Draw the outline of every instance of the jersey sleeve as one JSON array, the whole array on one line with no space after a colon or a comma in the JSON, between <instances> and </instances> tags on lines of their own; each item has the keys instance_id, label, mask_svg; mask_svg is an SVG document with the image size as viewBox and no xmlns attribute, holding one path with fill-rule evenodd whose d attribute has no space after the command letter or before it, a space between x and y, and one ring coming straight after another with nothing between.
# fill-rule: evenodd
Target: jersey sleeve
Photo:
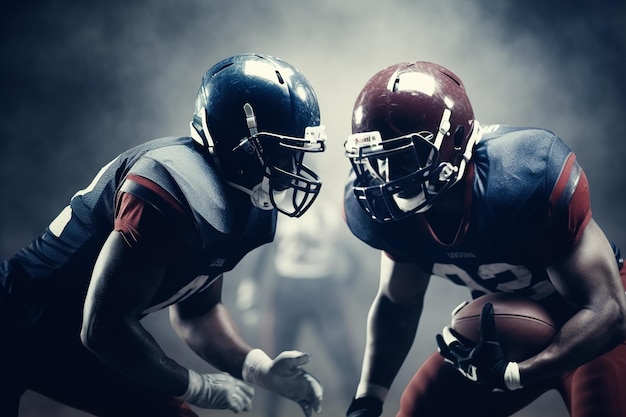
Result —
<instances>
[{"instance_id":1,"label":"jersey sleeve","mask_svg":"<svg viewBox=\"0 0 626 417\"><path fill-rule=\"evenodd\" d=\"M552 184L549 193L547 212L547 223L538 240L539 258L546 264L552 263L568 252L579 240L592 215L588 180L574 153L558 141L551 153L551 161L558 161L558 163L551 163L548 172L548 185Z\"/></svg>"},{"instance_id":2,"label":"jersey sleeve","mask_svg":"<svg viewBox=\"0 0 626 417\"><path fill-rule=\"evenodd\" d=\"M181 204L156 183L141 176L130 174L124 181L117 194L114 224L114 230L119 231L130 246L140 248L149 253L168 258L175 256L191 245L196 236L196 228L192 217Z\"/></svg>"}]
</instances>

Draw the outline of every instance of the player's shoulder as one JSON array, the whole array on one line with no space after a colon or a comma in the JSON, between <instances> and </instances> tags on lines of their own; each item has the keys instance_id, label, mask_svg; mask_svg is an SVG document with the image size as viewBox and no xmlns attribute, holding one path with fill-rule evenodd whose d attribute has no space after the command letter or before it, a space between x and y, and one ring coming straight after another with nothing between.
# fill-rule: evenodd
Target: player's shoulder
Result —
<instances>
[{"instance_id":1,"label":"player's shoulder","mask_svg":"<svg viewBox=\"0 0 626 417\"><path fill-rule=\"evenodd\" d=\"M476 147L477 153L488 152L493 156L497 156L501 157L510 156L517 159L526 156L539 156L543 155L548 156L554 146L558 147L565 146L561 139L554 133L547 129L531 127L521 127L506 125L488 125L483 127L483 135Z\"/></svg>"},{"instance_id":2,"label":"player's shoulder","mask_svg":"<svg viewBox=\"0 0 626 417\"><path fill-rule=\"evenodd\" d=\"M219 181L214 161L201 152L196 143L190 137L166 137L147 142L128 151L134 156L131 171L135 173L142 173L146 175L152 175L153 171L166 170L171 177L180 182L185 182L198 185L208 182Z\"/></svg>"},{"instance_id":3,"label":"player's shoulder","mask_svg":"<svg viewBox=\"0 0 626 417\"><path fill-rule=\"evenodd\" d=\"M119 159L132 161L143 156L151 151L155 151L166 148L173 148L184 147L191 148L193 140L192 138L183 136L167 136L146 141L129 148L120 154Z\"/></svg>"},{"instance_id":4,"label":"player's shoulder","mask_svg":"<svg viewBox=\"0 0 626 417\"><path fill-rule=\"evenodd\" d=\"M200 152L192 138L186 137L167 137L151 141L137 147L134 152L137 154L127 174L144 178L158 185L182 205L188 207L198 223L206 223L221 233L227 233L232 226L229 206L224 184L212 159Z\"/></svg>"},{"instance_id":5,"label":"player's shoulder","mask_svg":"<svg viewBox=\"0 0 626 417\"><path fill-rule=\"evenodd\" d=\"M474 159L475 172L473 197L494 216L509 220L516 216L511 213L517 213L522 217L547 204L565 166L574 154L557 135L547 129L504 126L487 126L483 137L475 148Z\"/></svg>"},{"instance_id":6,"label":"player's shoulder","mask_svg":"<svg viewBox=\"0 0 626 417\"><path fill-rule=\"evenodd\" d=\"M549 130L540 128L518 127L503 125L490 125L484 127L484 135L474 149L474 161L480 176L490 176L501 179L506 178L515 178L532 181L547 177L551 177L561 169L563 163L572 153L571 149L555 134Z\"/></svg>"}]
</instances>

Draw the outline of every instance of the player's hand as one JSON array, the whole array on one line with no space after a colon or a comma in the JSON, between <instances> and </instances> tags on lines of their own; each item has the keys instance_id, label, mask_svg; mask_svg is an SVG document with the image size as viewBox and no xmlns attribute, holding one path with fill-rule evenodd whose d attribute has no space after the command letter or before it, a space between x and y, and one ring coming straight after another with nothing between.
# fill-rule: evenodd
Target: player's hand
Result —
<instances>
[{"instance_id":1,"label":"player's hand","mask_svg":"<svg viewBox=\"0 0 626 417\"><path fill-rule=\"evenodd\" d=\"M351 404L347 411L346 416L349 417L379 417L382 413L382 402L378 398L370 397L365 396L357 399L353 399Z\"/></svg>"},{"instance_id":2,"label":"player's hand","mask_svg":"<svg viewBox=\"0 0 626 417\"><path fill-rule=\"evenodd\" d=\"M510 362L506 360L501 346L498 342L493 314L493 307L491 303L487 303L483 307L480 320L480 340L477 344L469 346L461 342L454 330L447 326L436 337L439 352L446 362L450 363L464 376L471 381L488 386L495 391L513 390L522 388L517 362Z\"/></svg>"},{"instance_id":3,"label":"player's hand","mask_svg":"<svg viewBox=\"0 0 626 417\"><path fill-rule=\"evenodd\" d=\"M189 403L201 408L212 409L228 409L236 413L249 410L254 396L254 388L248 384L225 373L211 373L201 374L189 369L189 381L187 391L179 398Z\"/></svg>"},{"instance_id":4,"label":"player's hand","mask_svg":"<svg viewBox=\"0 0 626 417\"><path fill-rule=\"evenodd\" d=\"M297 351L284 351L272 360L261 349L254 349L248 353L245 359L242 373L244 380L274 392L299 404L306 417L310 417L313 410L321 413L321 403L324 390L318 380L301 367L310 361L310 354Z\"/></svg>"}]
</instances>

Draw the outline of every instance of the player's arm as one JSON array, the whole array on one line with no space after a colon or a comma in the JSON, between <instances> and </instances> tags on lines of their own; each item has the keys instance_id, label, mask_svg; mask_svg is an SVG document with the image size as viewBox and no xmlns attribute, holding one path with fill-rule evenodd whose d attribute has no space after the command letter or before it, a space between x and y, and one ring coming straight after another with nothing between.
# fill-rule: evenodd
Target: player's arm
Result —
<instances>
[{"instance_id":1,"label":"player's arm","mask_svg":"<svg viewBox=\"0 0 626 417\"><path fill-rule=\"evenodd\" d=\"M208 288L170 307L170 320L175 331L190 347L195 353L214 366L248 382L274 392L299 404L307 417L311 415L313 410L321 412L322 387L316 379L301 367L310 360L310 355L304 352L292 351L283 352L273 359L260 349L253 349L243 338L229 311L221 302L222 276Z\"/></svg>"},{"instance_id":2,"label":"player's arm","mask_svg":"<svg viewBox=\"0 0 626 417\"><path fill-rule=\"evenodd\" d=\"M187 386L187 370L165 355L153 338L140 323L142 312L147 306L163 278L164 268L157 261L146 256L137 249L129 246L120 232L114 230L106 241L96 262L84 305L81 340L93 353L110 366L144 385L174 396L182 394Z\"/></svg>"},{"instance_id":3,"label":"player's arm","mask_svg":"<svg viewBox=\"0 0 626 417\"><path fill-rule=\"evenodd\" d=\"M243 338L231 314L221 301L221 294L223 277L220 277L206 289L170 307L170 321L174 329L179 336L192 350L206 361L217 368L225 371L238 378L242 378L241 371L245 357L252 348Z\"/></svg>"},{"instance_id":4,"label":"player's arm","mask_svg":"<svg viewBox=\"0 0 626 417\"><path fill-rule=\"evenodd\" d=\"M591 217L589 186L585 173L576 161L575 155L569 151L564 159L558 156L564 152L557 147L562 142L555 142L553 149L554 160L562 162L553 166L560 167L558 177L553 181L547 181L554 184L549 198L551 227L544 237L547 245L541 249L548 257L548 273L557 290L571 303L578 308L577 313L560 329L551 345L537 356L519 364L520 377L522 385L571 369L609 350L625 339L626 302L624 298L624 290L613 251L604 233Z\"/></svg>"},{"instance_id":5,"label":"player's arm","mask_svg":"<svg viewBox=\"0 0 626 417\"><path fill-rule=\"evenodd\" d=\"M381 406L413 343L422 311L425 293L431 276L415 263L394 261L383 252L381 258L379 288L368 313L366 343L360 379L355 398L347 415L380 415L380 410L374 410ZM371 414L358 414L360 408L372 408Z\"/></svg>"},{"instance_id":6,"label":"player's arm","mask_svg":"<svg viewBox=\"0 0 626 417\"><path fill-rule=\"evenodd\" d=\"M493 309L486 306L481 316L481 342L476 346L463 346L447 327L442 334L437 336L439 350L443 357L471 380L489 385L493 389L514 390L545 378L553 377L584 363L609 350L625 339L625 325L626 303L616 260L610 244L602 231L591 217L588 182L573 153L559 140L554 140L552 144L546 170L546 210L543 216L533 215L527 229L540 231L531 247L534 252L535 259L545 265L550 278L555 287L578 311L564 324L550 345L537 355L519 363L507 361L497 340L493 318Z\"/></svg>"},{"instance_id":7,"label":"player's arm","mask_svg":"<svg viewBox=\"0 0 626 417\"><path fill-rule=\"evenodd\" d=\"M163 352L154 338L145 330L140 321L162 282L168 257L183 245L180 237L173 234L163 213L134 195L122 192L117 199L115 227L102 247L93 271L83 308L83 321L80 335L84 345L105 363L139 383L167 395L176 396L204 408L230 409L234 412L249 409L253 393L251 387L227 374L200 374L181 366Z\"/></svg>"},{"instance_id":8,"label":"player's arm","mask_svg":"<svg viewBox=\"0 0 626 417\"><path fill-rule=\"evenodd\" d=\"M559 291L570 302L578 307L578 312L562 326L551 345L542 352L529 360L519 363L519 368L522 386L538 380L559 374L582 364L611 349L626 339L626 300L616 261L610 244L599 226L592 219L583 232L581 238L564 259L550 266L548 270L552 281Z\"/></svg>"}]
</instances>

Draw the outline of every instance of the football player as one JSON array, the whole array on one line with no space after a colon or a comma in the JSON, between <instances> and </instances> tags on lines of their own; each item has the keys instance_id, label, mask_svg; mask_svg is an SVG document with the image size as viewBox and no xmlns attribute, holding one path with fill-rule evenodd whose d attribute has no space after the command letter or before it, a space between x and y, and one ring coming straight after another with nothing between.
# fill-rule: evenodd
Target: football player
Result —
<instances>
[{"instance_id":1,"label":"football player","mask_svg":"<svg viewBox=\"0 0 626 417\"><path fill-rule=\"evenodd\" d=\"M97 416L196 416L190 404L201 408L245 411L250 408L255 385L275 392L300 404L306 417L321 410L322 386L304 367L310 355L302 351L285 351L272 358L245 342L221 299L223 273L232 269L246 253L273 239L278 211L294 218L303 214L314 201L322 185L317 174L303 163L304 154L324 151L325 135L314 90L305 77L292 65L275 57L246 53L220 61L205 73L197 95L190 136L161 138L127 150L103 167L87 187L75 193L69 204L34 242L0 265L1 377L0 416L17 416L20 397L26 388ZM195 353L222 372L204 373L187 368L168 357L140 322L146 315L168 307L173 328Z\"/></svg>"},{"instance_id":2,"label":"football player","mask_svg":"<svg viewBox=\"0 0 626 417\"><path fill-rule=\"evenodd\" d=\"M352 233L367 244L382 251L379 289L370 310L361 378L347 415L351 417L380 416L387 393L412 345L423 308L424 296L431 276L445 278L470 290L473 299L485 293L504 292L523 294L543 303L559 320L560 328L553 342L541 353L518 363L506 361L497 340L488 339L474 345L462 343L448 327L436 337L439 349L419 368L402 395L398 416L509 416L552 388L559 390L572 416L626 416L624 389L626 385L626 299L624 293L625 275L618 251L591 216L588 181L573 152L556 136L548 130L497 125L481 126L476 119L462 82L450 69L428 62L410 62L393 65L378 72L367 82L355 101L351 133L344 146L353 167L345 189L344 212ZM492 324L493 313L488 306L483 312L482 323Z\"/></svg>"}]
</instances>

